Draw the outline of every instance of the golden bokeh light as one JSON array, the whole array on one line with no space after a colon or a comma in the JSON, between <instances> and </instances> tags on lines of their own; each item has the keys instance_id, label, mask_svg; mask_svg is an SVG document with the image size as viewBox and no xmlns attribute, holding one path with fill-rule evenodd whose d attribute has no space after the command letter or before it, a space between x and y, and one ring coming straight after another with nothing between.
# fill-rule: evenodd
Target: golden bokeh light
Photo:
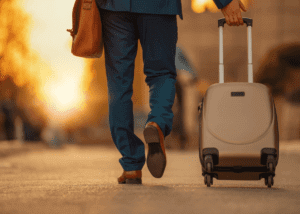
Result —
<instances>
[{"instance_id":1,"label":"golden bokeh light","mask_svg":"<svg viewBox=\"0 0 300 214\"><path fill-rule=\"evenodd\" d=\"M78 86L81 84L75 79L70 78L67 80L65 80L53 83L54 82L50 82L44 86L44 92L48 97L49 95L48 99L52 101L52 108L59 112L64 112L75 107L76 108L77 107L82 108L83 106L82 100L84 95Z\"/></svg>"},{"instance_id":2,"label":"golden bokeh light","mask_svg":"<svg viewBox=\"0 0 300 214\"><path fill-rule=\"evenodd\" d=\"M206 7L208 2L210 1L207 0L192 0L192 1L191 5L194 12L198 13L202 13L206 11Z\"/></svg>"},{"instance_id":3,"label":"golden bokeh light","mask_svg":"<svg viewBox=\"0 0 300 214\"><path fill-rule=\"evenodd\" d=\"M65 118L68 111L82 111L85 107L84 103L85 99L85 94L91 80L90 73L85 70L85 59L77 57L71 54L71 48L72 38L66 30L72 28L72 11L75 0L53 0L49 1L31 0L21 0L21 4L24 9L31 16L30 31L30 46L33 52L39 56L42 61L32 69L38 69L36 72L39 85L37 92L38 97L46 104L48 111L50 117L58 118Z\"/></svg>"},{"instance_id":4,"label":"golden bokeh light","mask_svg":"<svg viewBox=\"0 0 300 214\"><path fill-rule=\"evenodd\" d=\"M206 11L206 10L213 13L219 12L220 10L218 9L213 1L214 0L192 0L191 4L192 10L196 13L202 13ZM246 6L244 7L248 8L249 2L249 0L241 0L241 2Z\"/></svg>"}]
</instances>

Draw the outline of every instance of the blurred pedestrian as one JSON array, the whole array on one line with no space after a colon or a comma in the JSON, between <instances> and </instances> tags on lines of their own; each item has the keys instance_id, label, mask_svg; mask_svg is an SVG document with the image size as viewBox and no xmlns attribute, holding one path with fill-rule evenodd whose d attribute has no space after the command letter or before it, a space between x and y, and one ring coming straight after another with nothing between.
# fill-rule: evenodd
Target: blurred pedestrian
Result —
<instances>
[{"instance_id":1,"label":"blurred pedestrian","mask_svg":"<svg viewBox=\"0 0 300 214\"><path fill-rule=\"evenodd\" d=\"M44 108L41 101L34 95L29 91L30 85L25 85L19 89L19 92L16 100L18 109L18 115L22 122L23 131L23 135L24 141L36 142L40 142L42 140L41 135L42 131L45 127L47 123L47 117L44 111Z\"/></svg>"},{"instance_id":2,"label":"blurred pedestrian","mask_svg":"<svg viewBox=\"0 0 300 214\"><path fill-rule=\"evenodd\" d=\"M163 175L166 165L166 157L164 143L164 138L169 135L172 129L173 116L172 107L174 102L175 92L176 72L175 61L176 45L178 37L176 14L182 19L181 0L125 0L96 0L97 4L100 11L104 44L106 72L107 78L109 106L109 118L111 134L114 142L116 146L122 155L120 163L124 170L122 175L118 179L118 183L141 183L141 179L142 175L141 170L145 163L145 150L143 141L136 136L134 132L133 117L133 104L131 99L133 91L132 87L134 75L134 63L137 52L138 41L139 39L143 50L144 70L146 76L146 82L150 89L150 106L151 110L148 116L144 131L144 137L148 146L147 165L150 172L154 177L159 178ZM243 24L240 8L245 9L241 2L237 0L214 0L219 9L221 9L229 25L238 25Z\"/></svg>"},{"instance_id":3,"label":"blurred pedestrian","mask_svg":"<svg viewBox=\"0 0 300 214\"><path fill-rule=\"evenodd\" d=\"M18 109L16 103L16 99L18 92L18 88L16 84L14 82L11 76L5 76L5 77L0 83L0 110L3 116L4 120L3 128L5 135L5 139L9 141L17 139L16 138L15 131L16 133L15 125L15 121L17 117L18 113Z\"/></svg>"},{"instance_id":4,"label":"blurred pedestrian","mask_svg":"<svg viewBox=\"0 0 300 214\"><path fill-rule=\"evenodd\" d=\"M13 96L13 92L8 88L7 87L4 91L4 97L1 103L1 109L4 115L4 129L6 136L6 140L10 141L15 139L15 124L14 124L17 113L17 109L15 100Z\"/></svg>"},{"instance_id":5,"label":"blurred pedestrian","mask_svg":"<svg viewBox=\"0 0 300 214\"><path fill-rule=\"evenodd\" d=\"M187 55L185 51L183 51L181 45L177 44L175 59L175 63L177 74L177 80L175 84L176 93L174 109L174 118L172 130L173 130L172 134L176 140L178 138L180 148L181 150L185 149L187 144L189 140L189 135L191 135L191 128L189 125L194 119L196 117L197 109L194 111L192 106L196 106L198 102L198 93L196 89L197 77L197 73L192 65L190 60ZM191 125L196 129L195 124Z\"/></svg>"}]
</instances>

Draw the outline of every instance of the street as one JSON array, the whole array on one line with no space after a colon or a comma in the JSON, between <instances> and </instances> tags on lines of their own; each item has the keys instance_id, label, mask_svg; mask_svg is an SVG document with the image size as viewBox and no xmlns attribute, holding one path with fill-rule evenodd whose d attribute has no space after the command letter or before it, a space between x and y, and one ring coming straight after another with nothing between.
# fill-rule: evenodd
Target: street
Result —
<instances>
[{"instance_id":1,"label":"street","mask_svg":"<svg viewBox=\"0 0 300 214\"><path fill-rule=\"evenodd\" d=\"M118 161L120 155L114 146L88 145L65 145L60 149L52 149L40 144L27 144L15 146L24 150L6 156L0 153L0 213L11 214L23 213L38 214L54 213L73 214L82 213L87 214L114 213L118 214L156 213L223 213L273 213L300 213L300 172L299 168L300 158L300 141L294 141L280 144L280 154L273 188L266 188L263 179L259 181L221 181L214 179L214 183L210 188L204 185L199 158L197 150L180 151L167 150L167 167L163 177L159 179L152 177L145 164L143 170L142 185L123 185L117 184L117 178L122 174L122 169Z\"/></svg>"}]
</instances>

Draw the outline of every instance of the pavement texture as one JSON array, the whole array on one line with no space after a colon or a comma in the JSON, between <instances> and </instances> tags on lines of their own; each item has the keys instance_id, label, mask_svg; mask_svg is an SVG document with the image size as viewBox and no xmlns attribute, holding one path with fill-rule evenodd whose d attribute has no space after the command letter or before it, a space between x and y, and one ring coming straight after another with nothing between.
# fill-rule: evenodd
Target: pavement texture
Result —
<instances>
[{"instance_id":1,"label":"pavement texture","mask_svg":"<svg viewBox=\"0 0 300 214\"><path fill-rule=\"evenodd\" d=\"M214 183L210 188L204 185L199 158L197 150L181 151L167 150L167 167L163 177L159 179L152 177L148 170L146 164L143 170L143 185L124 185L117 184L117 177L121 175L122 169L118 161L121 156L114 146L84 145L65 145L59 149L53 149L41 143L33 143L21 144L17 142L0 142L0 213L11 214L25 213L36 214L45 213L82 214L97 214L108 213L115 214L162 213L166 214L181 213L185 214L192 213L256 213L300 213L300 172L299 168L300 158L300 140L280 143L280 156L273 187L267 188L263 180L257 181L222 181L214 179Z\"/></svg>"}]
</instances>

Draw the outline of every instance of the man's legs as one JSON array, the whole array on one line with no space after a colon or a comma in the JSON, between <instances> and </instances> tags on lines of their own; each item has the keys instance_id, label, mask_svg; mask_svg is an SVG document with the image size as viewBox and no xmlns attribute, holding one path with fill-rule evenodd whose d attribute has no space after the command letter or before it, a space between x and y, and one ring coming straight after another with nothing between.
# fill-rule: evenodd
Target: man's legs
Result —
<instances>
[{"instance_id":1,"label":"man's legs","mask_svg":"<svg viewBox=\"0 0 300 214\"><path fill-rule=\"evenodd\" d=\"M132 87L134 71L134 62L137 51L138 33L136 27L136 17L133 13L115 12L104 10L100 10L103 28L103 34L105 53L105 59L108 88L109 110L109 118L111 134L114 142L123 157L120 159L120 163L125 171L141 170L145 163L145 154L143 142L134 134L133 117L133 104L131 99L133 91Z\"/></svg>"},{"instance_id":2,"label":"man's legs","mask_svg":"<svg viewBox=\"0 0 300 214\"><path fill-rule=\"evenodd\" d=\"M175 61L176 45L178 36L176 15L163 15L143 14L138 17L138 26L141 44L143 49L144 68L144 72L146 76L146 81L150 89L150 104L151 112L149 113L147 123L150 121L157 123L165 136L169 135L172 129L173 115L172 108L175 97L175 92L176 72Z\"/></svg>"}]
</instances>

